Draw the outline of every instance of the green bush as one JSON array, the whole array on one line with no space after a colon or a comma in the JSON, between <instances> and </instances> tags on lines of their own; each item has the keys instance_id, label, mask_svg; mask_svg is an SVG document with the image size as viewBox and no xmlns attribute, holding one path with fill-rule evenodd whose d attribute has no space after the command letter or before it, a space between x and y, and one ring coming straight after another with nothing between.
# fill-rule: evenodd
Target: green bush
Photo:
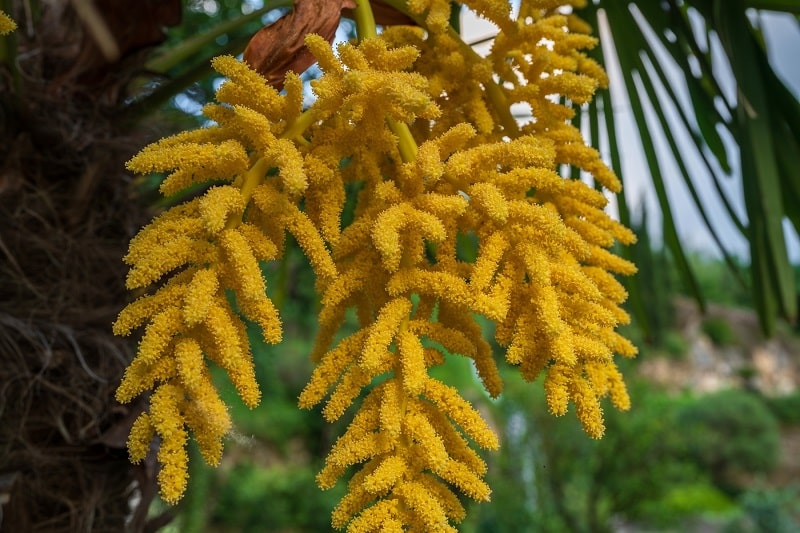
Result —
<instances>
[{"instance_id":1,"label":"green bush","mask_svg":"<svg viewBox=\"0 0 800 533\"><path fill-rule=\"evenodd\" d=\"M220 493L219 501L211 516L211 525L224 525L225 530L241 532L288 531L312 531L317 532L332 531L330 523L330 510L335 506L342 494L340 490L320 491L314 483L315 470L308 465L294 466L283 465L267 469L249 464L240 464L232 469L228 478Z\"/></svg>"},{"instance_id":2,"label":"green bush","mask_svg":"<svg viewBox=\"0 0 800 533\"><path fill-rule=\"evenodd\" d=\"M738 341L738 337L728 321L721 317L713 316L704 319L701 324L701 331L708 336L714 345L722 347L736 344Z\"/></svg>"},{"instance_id":3,"label":"green bush","mask_svg":"<svg viewBox=\"0 0 800 533\"><path fill-rule=\"evenodd\" d=\"M665 333L662 342L662 348L671 359L685 359L689 349L689 343L681 333L675 330L670 330Z\"/></svg>"},{"instance_id":4,"label":"green bush","mask_svg":"<svg viewBox=\"0 0 800 533\"><path fill-rule=\"evenodd\" d=\"M770 488L754 488L743 493L739 500L743 515L739 519L732 521L724 531L724 533L791 533L800 531L800 494L797 486L778 489Z\"/></svg>"},{"instance_id":5,"label":"green bush","mask_svg":"<svg viewBox=\"0 0 800 533\"><path fill-rule=\"evenodd\" d=\"M680 410L678 417L679 427L686 439L688 456L701 467L709 472L717 486L729 492L736 492L739 488L741 476L769 472L777 463L779 451L779 428L776 418L759 398L751 393L738 390L729 390L698 398L688 403Z\"/></svg>"},{"instance_id":6,"label":"green bush","mask_svg":"<svg viewBox=\"0 0 800 533\"><path fill-rule=\"evenodd\" d=\"M800 425L800 392L796 392L789 395L774 397L768 397L764 399L765 403L781 424L794 425Z\"/></svg>"}]
</instances>

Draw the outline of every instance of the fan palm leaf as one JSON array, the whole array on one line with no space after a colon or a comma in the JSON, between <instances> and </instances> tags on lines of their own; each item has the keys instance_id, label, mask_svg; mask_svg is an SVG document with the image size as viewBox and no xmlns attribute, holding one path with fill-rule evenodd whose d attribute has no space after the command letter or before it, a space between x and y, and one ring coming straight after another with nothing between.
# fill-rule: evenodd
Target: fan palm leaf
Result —
<instances>
[{"instance_id":1,"label":"fan palm leaf","mask_svg":"<svg viewBox=\"0 0 800 533\"><path fill-rule=\"evenodd\" d=\"M614 0L601 0L590 3L581 13L602 34L595 58L610 70L621 72L620 83L627 93L623 106L632 110L653 187L661 209L663 239L689 289L703 307L704 301L675 222L680 209L668 194L670 167L675 165L694 206L723 257L735 271L737 263L731 245L719 231L724 224L736 229L748 241L751 264L751 291L764 333L773 333L778 316L793 323L797 314L797 291L787 250L784 220L788 219L797 231L800 226L800 155L800 103L771 68L760 32L749 9L780 10L789 13L800 13L800 1L694 0L669 0L665 2ZM597 106L586 108L595 141L605 137L612 166L622 175L620 144L609 91L600 93ZM742 217L734 208L735 201L725 189L725 181L738 177L747 217ZM628 281L635 313L641 306L641 279ZM630 223L628 198L620 197L620 216L625 225ZM721 205L727 221L710 215L713 204ZM722 90L731 76L736 88L732 99ZM702 162L699 169L686 164L690 157ZM691 156L677 139L689 140ZM714 191L711 197L699 195L700 189ZM594 127L605 128L604 135L594 134ZM712 56L713 47L723 52Z\"/></svg>"}]
</instances>

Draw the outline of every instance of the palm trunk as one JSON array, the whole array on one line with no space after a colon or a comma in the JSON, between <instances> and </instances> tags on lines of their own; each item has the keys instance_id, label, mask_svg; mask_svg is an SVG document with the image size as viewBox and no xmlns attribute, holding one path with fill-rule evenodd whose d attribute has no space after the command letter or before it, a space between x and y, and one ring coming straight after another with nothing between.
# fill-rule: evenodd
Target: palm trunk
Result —
<instances>
[{"instance_id":1,"label":"palm trunk","mask_svg":"<svg viewBox=\"0 0 800 533\"><path fill-rule=\"evenodd\" d=\"M0 60L0 276L0 499L3 503L0 526L5 531L143 531L148 505L153 496L154 465L131 466L125 449L126 435L138 407L122 407L113 400L114 392L130 356L130 346L112 336L110 325L125 302L123 256L132 231L140 225L144 215L133 199L123 164L145 140L126 138L113 118L122 108L123 89L136 70L122 45L119 62L108 63L81 29L85 26L67 2L49 2L41 13L26 12L21 2L5 2L4 8L20 26ZM137 10L116 4L134 18ZM94 2L98 10L108 2Z\"/></svg>"}]
</instances>

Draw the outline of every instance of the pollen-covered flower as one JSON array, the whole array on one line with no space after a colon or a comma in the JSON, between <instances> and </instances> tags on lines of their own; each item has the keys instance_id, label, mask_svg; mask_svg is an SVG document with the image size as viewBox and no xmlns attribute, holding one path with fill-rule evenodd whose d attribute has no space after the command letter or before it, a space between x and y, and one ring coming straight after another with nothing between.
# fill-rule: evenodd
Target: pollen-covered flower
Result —
<instances>
[{"instance_id":1,"label":"pollen-covered flower","mask_svg":"<svg viewBox=\"0 0 800 533\"><path fill-rule=\"evenodd\" d=\"M14 31L17 27L16 23L7 14L0 10L0 35L4 35Z\"/></svg>"},{"instance_id":2,"label":"pollen-covered flower","mask_svg":"<svg viewBox=\"0 0 800 533\"><path fill-rule=\"evenodd\" d=\"M326 39L309 34L304 41L324 74L311 84L317 100L304 111L301 78L287 72L281 93L232 56L214 59L214 67L228 78L204 112L214 126L170 137L142 150L128 165L137 172L168 172L161 191L171 196L193 186L197 196L164 212L134 238L125 259L131 266L127 287L150 291L124 308L114 327L122 336L143 327L139 350L116 394L123 402L153 388L150 409L135 422L128 442L132 461L143 460L154 437L160 438L161 494L171 503L179 498L186 484L186 442L193 437L207 463L218 464L231 420L210 379L209 361L226 371L244 403L253 407L260 397L244 323L258 323L267 342L281 341L280 317L267 292L262 263L281 259L290 232L314 269L321 305L318 334L310 357L316 366L298 401L303 409L320 405L326 421L338 421L355 405L355 414L331 450L316 482L327 489L352 470L347 493L333 512L333 527L355 531L453 530L465 513L459 494L485 502L492 492L483 478L487 467L475 448L495 450L500 443L489 422L456 389L432 377L430 370L452 357L468 357L490 397L503 391L498 363L475 315L491 320L506 361L531 382L543 373L548 409L560 416L573 407L588 435L603 435L602 397L625 410L630 402L614 356L633 356L637 349L615 330L629 318L620 307L627 295L615 275L631 275L636 267L608 250L617 243L631 244L635 235L605 214L606 195L582 181L561 177L558 166L569 165L591 174L602 189L617 192L621 184L569 121L574 111L562 102L585 103L606 80L601 68L583 53L595 43L584 24L553 0L524 0L515 15L505 0L467 0L463 3L494 23L500 31L488 57L479 57L449 26L451 3L440 0L390 1L423 27L390 27L333 50ZM520 126L509 111L511 103L527 103L535 119ZM475 242L471 260L463 255L464 242ZM343 327L352 311L358 325ZM358 0L356 10L368 9L369 2ZM370 18L359 16L359 32Z\"/></svg>"},{"instance_id":3,"label":"pollen-covered flower","mask_svg":"<svg viewBox=\"0 0 800 533\"><path fill-rule=\"evenodd\" d=\"M136 357L127 370L116 394L119 401L126 402L150 388L154 390L150 411L142 415L132 431L129 446L132 460L141 460L155 434L161 438L159 483L165 500L177 501L185 488L187 458L185 448L190 433L197 442L206 462L217 465L222 454L222 439L231 427L230 417L211 380L208 368L209 361L225 370L246 406L255 407L261 398L245 328L245 320L259 325L267 342L277 343L282 338L278 311L266 294L266 283L259 263L280 258L285 232L289 230L314 257L322 276L335 277L335 268L316 228L294 203L308 186L302 157L293 144L282 137L299 118L301 85L295 81L287 82L287 93L281 96L258 75L231 57L215 59L215 67L231 78L217 91L221 104L205 108L217 125L173 136L147 147L129 162L129 169L139 172L169 172L160 189L166 195L177 194L188 187L215 183L196 199L172 207L143 229L132 241L125 260L131 267L127 280L129 289L150 288L150 292L125 307L114 326L116 334L127 335L134 329L145 326ZM236 309L232 307L227 291L236 294Z\"/></svg>"}]
</instances>

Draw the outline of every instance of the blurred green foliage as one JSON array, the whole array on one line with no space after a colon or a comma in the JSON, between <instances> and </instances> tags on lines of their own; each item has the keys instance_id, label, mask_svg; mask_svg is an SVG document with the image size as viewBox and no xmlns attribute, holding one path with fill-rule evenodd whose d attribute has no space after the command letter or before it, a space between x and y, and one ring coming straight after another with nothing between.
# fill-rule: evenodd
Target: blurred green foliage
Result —
<instances>
[{"instance_id":1,"label":"blurred green foliage","mask_svg":"<svg viewBox=\"0 0 800 533\"><path fill-rule=\"evenodd\" d=\"M739 492L753 474L768 474L776 465L779 452L779 428L777 420L760 398L753 393L737 390L728 390L700 397L690 402L680 408L676 426L683 433L688 449L688 457L706 472L717 486L731 494Z\"/></svg>"},{"instance_id":2,"label":"blurred green foliage","mask_svg":"<svg viewBox=\"0 0 800 533\"><path fill-rule=\"evenodd\" d=\"M766 405L777 419L781 425L800 425L800 392L795 392L786 396L770 397L764 398Z\"/></svg>"},{"instance_id":3,"label":"blurred green foliage","mask_svg":"<svg viewBox=\"0 0 800 533\"><path fill-rule=\"evenodd\" d=\"M733 329L729 322L722 317L716 316L710 316L703 319L701 326L701 331L707 335L714 345L721 347L730 346L736 344L738 338L736 333Z\"/></svg>"},{"instance_id":4,"label":"blurred green foliage","mask_svg":"<svg viewBox=\"0 0 800 533\"><path fill-rule=\"evenodd\" d=\"M331 531L330 520L330 511L344 494L340 491L321 492L313 482L317 470L311 465L278 465L268 468L247 462L241 462L230 471L209 524L228 531L247 532Z\"/></svg>"}]
</instances>

